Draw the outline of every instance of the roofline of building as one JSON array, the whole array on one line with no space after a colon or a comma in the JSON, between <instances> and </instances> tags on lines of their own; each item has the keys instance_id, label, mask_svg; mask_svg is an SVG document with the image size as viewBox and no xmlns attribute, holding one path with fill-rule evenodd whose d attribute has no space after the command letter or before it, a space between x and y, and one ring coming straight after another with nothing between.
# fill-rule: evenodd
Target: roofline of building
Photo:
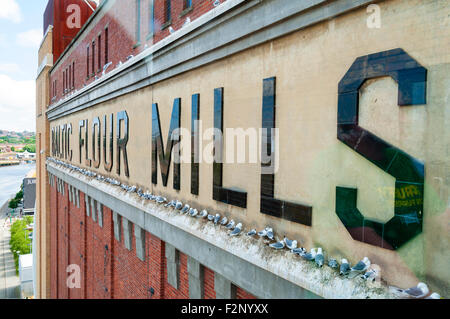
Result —
<instances>
[{"instance_id":1,"label":"roofline of building","mask_svg":"<svg viewBox=\"0 0 450 319\"><path fill-rule=\"evenodd\" d=\"M46 30L42 39L40 43L38 51L40 50L43 44L44 43L47 36L49 32L53 29L53 25L49 25L47 28L47 30Z\"/></svg>"},{"instance_id":2,"label":"roofline of building","mask_svg":"<svg viewBox=\"0 0 450 319\"><path fill-rule=\"evenodd\" d=\"M120 67L115 69L99 79L99 80L92 82L71 95L66 97L50 106L49 110L55 109L60 105L74 98L94 86L110 78L114 75L135 64L151 56L156 52L168 46L174 42L210 22L220 16L240 5L248 0L228 0L219 6L211 10L190 23L190 24L178 30L140 53L136 56L125 63ZM63 53L50 70L50 74L57 66L58 62L64 57L64 53ZM66 48L65 53L77 38L75 38L74 38L70 45ZM254 0L255 5L263 0ZM77 37L81 36L83 29L77 34ZM87 28L89 21L83 26ZM100 7L109 0L107 0L98 7ZM94 14L90 17L93 18Z\"/></svg>"},{"instance_id":3,"label":"roofline of building","mask_svg":"<svg viewBox=\"0 0 450 319\"><path fill-rule=\"evenodd\" d=\"M281 0L275 1L251 0L229 0L165 38L101 77L51 105L46 112L49 120L53 120L120 96L191 70L285 35L346 13L361 7L382 0L357 0L353 1L343 0L328 1L324 0L311 0L307 2L291 1L289 10L281 11L275 9ZM253 24L248 24L249 16L253 14L261 14L265 12L271 12ZM221 36L217 37L213 30L220 27L224 29ZM129 75L136 70L139 77Z\"/></svg>"},{"instance_id":4,"label":"roofline of building","mask_svg":"<svg viewBox=\"0 0 450 319\"><path fill-rule=\"evenodd\" d=\"M64 58L66 54L75 43L83 34L86 29L91 23L94 19L109 1L110 0L103 0L93 13L91 15L76 35L62 53L59 57L54 63L51 69L50 68L50 73L57 67L60 61Z\"/></svg>"}]
</instances>

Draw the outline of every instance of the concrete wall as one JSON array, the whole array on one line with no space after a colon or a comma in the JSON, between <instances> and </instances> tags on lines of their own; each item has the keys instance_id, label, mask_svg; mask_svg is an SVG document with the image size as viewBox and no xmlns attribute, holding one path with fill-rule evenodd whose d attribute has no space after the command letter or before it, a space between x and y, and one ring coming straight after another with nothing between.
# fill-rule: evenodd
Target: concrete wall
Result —
<instances>
[{"instance_id":1,"label":"concrete wall","mask_svg":"<svg viewBox=\"0 0 450 319\"><path fill-rule=\"evenodd\" d=\"M47 298L50 294L50 238L49 234L50 228L50 199L48 191L49 183L48 175L45 165L45 160L50 154L49 124L45 113L47 108L50 103L50 93L51 87L50 83L49 70L53 64L52 45L53 29L49 28L41 44L38 55L38 75L36 81L36 178L36 210L35 214L36 244L37 264L35 268L36 276L37 298Z\"/></svg>"},{"instance_id":2,"label":"concrete wall","mask_svg":"<svg viewBox=\"0 0 450 319\"><path fill-rule=\"evenodd\" d=\"M443 295L448 295L450 276L446 266L449 262L448 231L449 158L446 143L449 138L448 96L450 59L446 19L450 10L444 1L380 1L381 29L371 29L366 26L369 15L364 7L335 18L283 36L179 75L52 121L51 127L72 122L73 165L86 166L78 161L78 121L101 116L126 110L129 116L130 136L128 144L129 179L122 175L108 174L102 166L96 171L103 175L112 176L132 185L212 211L226 212L230 218L242 221L248 227L260 229L267 225L273 226L278 235L298 239L305 247L322 246L328 255L347 258L354 263L365 255L381 267L383 278L390 284L408 287L423 279ZM360 125L425 163L424 231L395 252L353 240L335 213L335 186L358 187L358 209L367 216L386 221L393 215L393 193L394 179L338 141L336 137L337 111L337 85L357 57L400 47L428 70L427 104L406 108L397 107L397 86L389 77L367 82L360 91ZM181 191L172 188L172 168L167 187L163 186L158 167L158 185L151 185L151 103L158 103L163 137L166 143L174 97L182 99L181 127L190 128L191 94L200 93L203 130L213 126L213 89L224 86L224 127L259 128L261 124L262 79L273 76L277 78L277 106L276 125L279 129L280 166L275 178L275 197L313 206L312 228L259 213L260 179L260 164L225 164L223 168L224 186L245 190L248 194L247 210L223 204L212 200L212 164L200 164L200 183L199 196L190 195L190 164L181 164Z\"/></svg>"}]
</instances>

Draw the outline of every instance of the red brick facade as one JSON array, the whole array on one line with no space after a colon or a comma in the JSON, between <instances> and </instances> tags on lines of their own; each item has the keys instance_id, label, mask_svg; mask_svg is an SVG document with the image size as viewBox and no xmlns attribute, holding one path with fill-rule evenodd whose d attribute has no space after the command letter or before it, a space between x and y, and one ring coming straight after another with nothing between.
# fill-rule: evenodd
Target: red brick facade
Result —
<instances>
[{"instance_id":1,"label":"red brick facade","mask_svg":"<svg viewBox=\"0 0 450 319\"><path fill-rule=\"evenodd\" d=\"M165 243L150 233L145 232L145 261L140 260L136 254L136 243L133 224L131 250L126 249L123 234L118 242L114 235L113 211L109 208L103 206L103 227L86 213L85 195L80 192L79 207L69 200L69 189L66 183L64 194L58 191L56 180L50 189L51 215L51 298L121 298L155 298L172 299L189 298L189 282L187 264L188 256L180 252L179 257L179 285L177 290L168 283L165 250ZM169 27L179 30L189 16L191 22L215 7L212 0L192 0L192 8L186 8L183 0L171 0L171 23L165 23L165 0L154 0L154 22L151 26L151 0L129 1L117 1L105 12L105 8L99 9L98 16L93 17L92 25L73 44L51 71L51 104L68 94L83 87L101 76L105 63L112 62L109 72L120 62L124 62L129 55L137 55L147 47L170 35ZM214 272L204 267L204 296L207 300L216 298L214 287ZM76 265L80 267L81 288L68 288L67 279L70 274L67 270L68 265ZM237 298L249 298L253 297L238 287ZM140 34L137 33L137 6L140 2Z\"/></svg>"},{"instance_id":2,"label":"red brick facade","mask_svg":"<svg viewBox=\"0 0 450 319\"><path fill-rule=\"evenodd\" d=\"M184 9L184 0L171 0L171 23L167 24L165 20L165 0L154 0L154 12L153 25L151 18L151 0L130 0L128 1L117 1L108 9L99 6L99 11L90 23L89 27L84 30L55 64L50 74L50 90L51 104L55 103L69 94L84 87L102 76L103 68L107 63L113 62L106 72L112 71L120 62L125 62L130 55L136 56L148 47L170 35L169 27L178 30L182 27L188 17L192 21L214 8L214 1L208 0L192 0L192 8ZM137 4L140 3L139 17L140 25L137 29L138 14Z\"/></svg>"},{"instance_id":3,"label":"red brick facade","mask_svg":"<svg viewBox=\"0 0 450 319\"><path fill-rule=\"evenodd\" d=\"M137 298L170 299L189 299L189 282L187 264L188 255L179 252L179 285L177 290L168 283L165 250L165 242L145 231L145 261L140 260L136 254L136 242L133 228L131 251L125 248L123 222L121 224L122 229L120 241L115 240L114 232L113 213L111 209L103 206L103 228L92 217L92 210L89 217L86 213L85 195L80 192L80 208L76 207L75 200L69 201L69 186L64 182L64 194L57 191L57 181L50 187L51 217L51 298L90 299L115 299ZM214 288L214 272L204 266L204 299L216 299L216 294ZM69 265L77 265L80 269L80 288L68 288L67 279L72 274L66 271ZM236 295L238 299L251 299L255 297L237 286Z\"/></svg>"}]
</instances>

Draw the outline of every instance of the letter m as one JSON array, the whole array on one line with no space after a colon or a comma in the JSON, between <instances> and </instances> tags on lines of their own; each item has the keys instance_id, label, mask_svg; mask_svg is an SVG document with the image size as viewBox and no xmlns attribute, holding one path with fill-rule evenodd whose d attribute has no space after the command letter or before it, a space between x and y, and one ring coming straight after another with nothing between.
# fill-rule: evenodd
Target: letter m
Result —
<instances>
[{"instance_id":1,"label":"letter m","mask_svg":"<svg viewBox=\"0 0 450 319\"><path fill-rule=\"evenodd\" d=\"M159 157L161 173L163 184L166 188L168 179L170 165L172 152L172 149L180 140L178 132L174 134L174 130L179 131L180 125L180 119L181 99L177 97L174 101L170 124L167 143L165 150L163 141L159 115L158 104L154 103L152 107L152 183L156 185L158 180L157 175L157 158ZM174 189L180 190L180 159L179 148L177 147L178 154L175 154L173 178L173 185Z\"/></svg>"}]
</instances>

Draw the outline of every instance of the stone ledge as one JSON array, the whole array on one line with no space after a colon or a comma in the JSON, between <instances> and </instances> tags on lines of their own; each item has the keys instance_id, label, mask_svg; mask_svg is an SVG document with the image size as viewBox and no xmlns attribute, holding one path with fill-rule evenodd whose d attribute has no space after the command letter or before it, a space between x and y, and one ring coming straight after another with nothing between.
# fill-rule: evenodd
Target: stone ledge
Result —
<instances>
[{"instance_id":1,"label":"stone ledge","mask_svg":"<svg viewBox=\"0 0 450 319\"><path fill-rule=\"evenodd\" d=\"M99 181L95 178L89 177L55 163L47 162L47 168L49 172L68 183L74 186L113 210L181 251L229 280L234 284L261 298L301 298L318 296L334 299L388 299L395 298L384 285L374 286L358 278L352 280L340 277L336 271L328 267L318 268L312 263L304 260L286 250L276 251L264 244L262 239L251 238L244 235L237 237L230 238L224 228L217 227L206 221L180 214L173 210L141 198L136 194L129 194L121 188ZM243 226L248 229L248 224Z\"/></svg>"}]
</instances>

